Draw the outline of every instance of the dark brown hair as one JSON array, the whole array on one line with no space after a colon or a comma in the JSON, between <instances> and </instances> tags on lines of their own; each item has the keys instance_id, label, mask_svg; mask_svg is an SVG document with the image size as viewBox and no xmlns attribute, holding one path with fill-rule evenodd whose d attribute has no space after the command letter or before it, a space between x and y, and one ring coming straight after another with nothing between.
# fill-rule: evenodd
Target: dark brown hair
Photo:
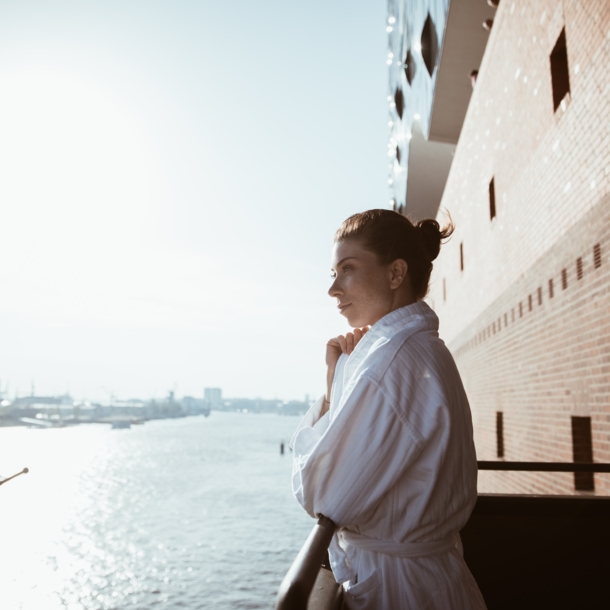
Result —
<instances>
[{"instance_id":1,"label":"dark brown hair","mask_svg":"<svg viewBox=\"0 0 610 610\"><path fill-rule=\"evenodd\" d=\"M373 209L351 216L345 220L335 234L334 241L338 242L350 239L360 241L364 247L375 253L382 264L388 264L398 259L404 259L408 267L408 275L415 298L419 301L426 296L432 267L432 262L439 254L441 243L453 233L454 227L451 221L442 229L436 220L426 219L414 224L410 219L395 211L384 209Z\"/></svg>"}]
</instances>

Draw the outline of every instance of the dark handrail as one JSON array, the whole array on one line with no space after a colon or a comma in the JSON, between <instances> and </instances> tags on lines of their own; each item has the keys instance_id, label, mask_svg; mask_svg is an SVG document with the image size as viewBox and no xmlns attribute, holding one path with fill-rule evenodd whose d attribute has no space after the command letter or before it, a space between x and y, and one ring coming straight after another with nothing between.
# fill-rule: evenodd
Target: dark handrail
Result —
<instances>
[{"instance_id":1,"label":"dark handrail","mask_svg":"<svg viewBox=\"0 0 610 610\"><path fill-rule=\"evenodd\" d=\"M329 544L336 529L336 525L327 517L321 516L308 537L282 582L277 595L275 610L306 610L309 597L315 583L318 573L325 558Z\"/></svg>"},{"instance_id":2,"label":"dark handrail","mask_svg":"<svg viewBox=\"0 0 610 610\"><path fill-rule=\"evenodd\" d=\"M325 558L329 544L336 529L336 525L329 519L322 516L310 534L282 582L280 586L276 600L275 610L307 610L307 603L322 564ZM478 470L572 472L610 472L610 464L594 463L531 462L487 461L478 461Z\"/></svg>"},{"instance_id":3,"label":"dark handrail","mask_svg":"<svg viewBox=\"0 0 610 610\"><path fill-rule=\"evenodd\" d=\"M0 485L1 485L20 475L29 473L29 469L27 467L22 469L23 470L5 479L1 480L0 481Z\"/></svg>"},{"instance_id":4,"label":"dark handrail","mask_svg":"<svg viewBox=\"0 0 610 610\"><path fill-rule=\"evenodd\" d=\"M566 463L560 462L520 462L498 461L478 461L478 470L528 471L533 471L540 472L544 471L553 472L610 472L610 464L602 463L574 463L570 462Z\"/></svg>"}]
</instances>

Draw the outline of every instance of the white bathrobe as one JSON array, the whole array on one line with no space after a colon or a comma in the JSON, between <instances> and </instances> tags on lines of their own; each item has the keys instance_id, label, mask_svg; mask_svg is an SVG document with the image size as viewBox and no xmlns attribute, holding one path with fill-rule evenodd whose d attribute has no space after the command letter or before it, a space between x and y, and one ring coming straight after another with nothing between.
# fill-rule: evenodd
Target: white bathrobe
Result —
<instances>
[{"instance_id":1,"label":"white bathrobe","mask_svg":"<svg viewBox=\"0 0 610 610\"><path fill-rule=\"evenodd\" d=\"M465 525L476 501L477 468L470 409L454 360L438 335L438 318L425 302L418 302L390 313L373 325L349 357L341 356L336 367L329 412L319 418L323 398L312 407L299 426L291 442L294 454L292 492L311 517L326 516L340 527L329 548L331 565L336 581L344 584L349 609L404 610L456 610L485 609L484 601L462 557L458 531Z\"/></svg>"}]
</instances>

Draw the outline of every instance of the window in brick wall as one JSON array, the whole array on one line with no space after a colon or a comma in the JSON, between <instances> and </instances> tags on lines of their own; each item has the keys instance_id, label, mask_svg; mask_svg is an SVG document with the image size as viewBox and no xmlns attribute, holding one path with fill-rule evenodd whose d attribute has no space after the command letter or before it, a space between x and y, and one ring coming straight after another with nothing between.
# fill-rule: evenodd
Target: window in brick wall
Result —
<instances>
[{"instance_id":1,"label":"window in brick wall","mask_svg":"<svg viewBox=\"0 0 610 610\"><path fill-rule=\"evenodd\" d=\"M504 326L507 327L508 325L508 315L506 312L504 315Z\"/></svg>"},{"instance_id":2,"label":"window in brick wall","mask_svg":"<svg viewBox=\"0 0 610 610\"><path fill-rule=\"evenodd\" d=\"M578 257L576 261L576 270L577 278L578 280L582 279L583 275L583 262L581 257Z\"/></svg>"},{"instance_id":3,"label":"window in brick wall","mask_svg":"<svg viewBox=\"0 0 610 610\"><path fill-rule=\"evenodd\" d=\"M528 294L528 310L531 311L532 311L533 307L533 301L531 293L529 296Z\"/></svg>"},{"instance_id":4,"label":"window in brick wall","mask_svg":"<svg viewBox=\"0 0 610 610\"><path fill-rule=\"evenodd\" d=\"M542 287L538 287L537 291L538 301L538 305L542 305Z\"/></svg>"},{"instance_id":5,"label":"window in brick wall","mask_svg":"<svg viewBox=\"0 0 610 610\"><path fill-rule=\"evenodd\" d=\"M549 298L553 298L554 296L554 288L553 279L549 279Z\"/></svg>"},{"instance_id":6,"label":"window in brick wall","mask_svg":"<svg viewBox=\"0 0 610 610\"><path fill-rule=\"evenodd\" d=\"M563 290L567 289L568 285L567 274L567 269L563 268L561 274L562 288Z\"/></svg>"},{"instance_id":7,"label":"window in brick wall","mask_svg":"<svg viewBox=\"0 0 610 610\"><path fill-rule=\"evenodd\" d=\"M513 307L511 310L511 321L514 322L515 320L515 311Z\"/></svg>"},{"instance_id":8,"label":"window in brick wall","mask_svg":"<svg viewBox=\"0 0 610 610\"><path fill-rule=\"evenodd\" d=\"M601 246L599 243L594 246L593 253L594 265L595 269L600 267L602 262L601 251Z\"/></svg>"},{"instance_id":9,"label":"window in brick wall","mask_svg":"<svg viewBox=\"0 0 610 610\"><path fill-rule=\"evenodd\" d=\"M522 302L519 302L519 317L522 317L523 313Z\"/></svg>"},{"instance_id":10,"label":"window in brick wall","mask_svg":"<svg viewBox=\"0 0 610 610\"><path fill-rule=\"evenodd\" d=\"M494 219L496 215L496 208L495 187L495 183L493 177L489 184L489 204L490 220Z\"/></svg>"},{"instance_id":11,"label":"window in brick wall","mask_svg":"<svg viewBox=\"0 0 610 610\"><path fill-rule=\"evenodd\" d=\"M576 463L593 463L593 458L591 422L591 417L580 417L574 416L571 418L572 430L573 460ZM594 491L594 476L592 472L575 472L574 476L575 491Z\"/></svg>"},{"instance_id":12,"label":"window in brick wall","mask_svg":"<svg viewBox=\"0 0 610 610\"><path fill-rule=\"evenodd\" d=\"M499 411L496 414L496 452L498 458L504 458L504 441L503 418L503 412Z\"/></svg>"},{"instance_id":13,"label":"window in brick wall","mask_svg":"<svg viewBox=\"0 0 610 610\"><path fill-rule=\"evenodd\" d=\"M568 62L565 28L563 28L558 38L554 48L550 56L550 60L552 87L554 110L556 111L564 98L570 91L569 73Z\"/></svg>"},{"instance_id":14,"label":"window in brick wall","mask_svg":"<svg viewBox=\"0 0 610 610\"><path fill-rule=\"evenodd\" d=\"M460 268L462 272L464 269L464 261L463 246L463 242L461 242L460 245Z\"/></svg>"},{"instance_id":15,"label":"window in brick wall","mask_svg":"<svg viewBox=\"0 0 610 610\"><path fill-rule=\"evenodd\" d=\"M502 330L501 329L501 317L499 317L497 323L498 327L498 331Z\"/></svg>"}]
</instances>

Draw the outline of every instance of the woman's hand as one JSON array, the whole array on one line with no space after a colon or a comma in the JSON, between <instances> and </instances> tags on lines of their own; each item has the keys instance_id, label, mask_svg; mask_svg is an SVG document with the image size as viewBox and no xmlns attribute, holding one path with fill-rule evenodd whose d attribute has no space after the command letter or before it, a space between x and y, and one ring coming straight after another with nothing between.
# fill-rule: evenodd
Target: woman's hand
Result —
<instances>
[{"instance_id":1,"label":"woman's hand","mask_svg":"<svg viewBox=\"0 0 610 610\"><path fill-rule=\"evenodd\" d=\"M327 387L326 400L329 404L332 383L337 362L342 353L351 354L356 346L369 329L369 327L356 328L351 332L332 338L327 342L326 349L327 381ZM323 413L327 410L328 406L326 404Z\"/></svg>"},{"instance_id":2,"label":"woman's hand","mask_svg":"<svg viewBox=\"0 0 610 610\"><path fill-rule=\"evenodd\" d=\"M349 332L345 335L340 335L331 339L327 342L326 357L326 363L328 367L334 369L338 360L342 353L351 354L358 343L369 329L369 327L362 328L355 328L353 332Z\"/></svg>"}]
</instances>

